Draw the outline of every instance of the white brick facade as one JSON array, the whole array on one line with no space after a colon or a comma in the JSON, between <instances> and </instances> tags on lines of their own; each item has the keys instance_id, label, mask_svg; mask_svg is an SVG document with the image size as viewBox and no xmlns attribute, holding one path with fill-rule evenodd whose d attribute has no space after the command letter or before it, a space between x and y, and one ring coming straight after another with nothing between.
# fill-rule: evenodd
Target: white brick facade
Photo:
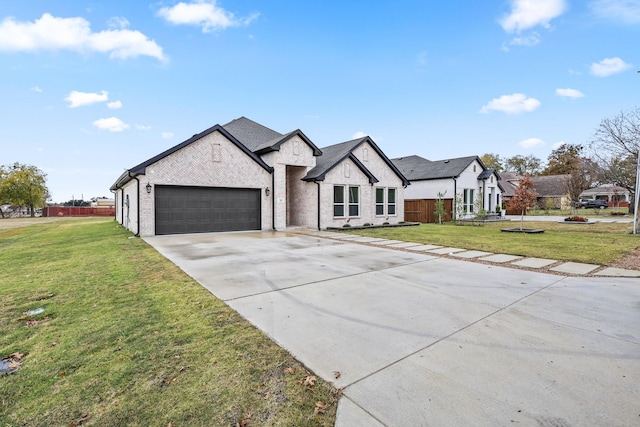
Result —
<instances>
[{"instance_id":1,"label":"white brick facade","mask_svg":"<svg viewBox=\"0 0 640 427\"><path fill-rule=\"evenodd\" d=\"M129 195L130 204L129 208L130 218L127 226L125 206L125 221L119 220L127 229L142 236L150 236L155 234L154 190L156 185L196 186L207 187L252 188L261 190L261 229L266 230L272 228L272 220L271 197L265 195L264 189L271 186L271 174L257 163L219 132L213 132L147 167L146 174L138 177L140 184L140 218L141 226L138 230L137 217L137 182L134 178L124 188L125 197ZM149 183L152 187L151 193L147 193L145 187Z\"/></svg>"},{"instance_id":2,"label":"white brick facade","mask_svg":"<svg viewBox=\"0 0 640 427\"><path fill-rule=\"evenodd\" d=\"M352 152L356 158L375 175L379 182L371 184L368 177L363 173L353 161L346 159L337 165L326 175L325 180L320 183L321 203L320 216L322 229L329 227L342 227L347 223L353 226L360 226L367 223L376 225L380 225L386 222L392 224L404 221L404 190L402 181L368 143L364 143ZM346 211L344 217L334 217L334 210L333 190L335 185L354 186L359 187L360 201L359 215L351 218ZM395 215L377 215L375 208L376 203L375 192L377 187L384 188L396 188L396 211Z\"/></svg>"},{"instance_id":3,"label":"white brick facade","mask_svg":"<svg viewBox=\"0 0 640 427\"><path fill-rule=\"evenodd\" d=\"M203 133L137 166L121 176L113 187L116 197L116 219L129 230L142 236L150 236L156 233L155 195L157 186L259 189L260 199L261 230L284 230L289 227L320 228L339 227L348 222L352 225L398 223L404 220L404 181L370 143L367 139L350 152L379 182L371 184L367 175L348 157L335 165L317 181L305 181L310 171L315 168L320 151L298 130L264 148L253 148L262 155L257 156L243 146L224 128L216 125ZM335 185L358 186L358 215L334 217L333 189ZM386 198L391 188L395 195L395 212L388 213L389 206L385 199L384 213L376 216L376 188L384 189ZM242 135L246 139L252 136Z\"/></svg>"}]
</instances>

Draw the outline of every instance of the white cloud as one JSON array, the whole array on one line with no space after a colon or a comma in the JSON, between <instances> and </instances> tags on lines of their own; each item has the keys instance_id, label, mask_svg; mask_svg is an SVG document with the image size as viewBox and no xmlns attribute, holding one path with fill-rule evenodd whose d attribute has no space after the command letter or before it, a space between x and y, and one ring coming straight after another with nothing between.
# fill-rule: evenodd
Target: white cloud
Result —
<instances>
[{"instance_id":1,"label":"white cloud","mask_svg":"<svg viewBox=\"0 0 640 427\"><path fill-rule=\"evenodd\" d=\"M169 22L175 25L189 25L200 26L205 33L215 30L221 30L229 27L247 25L257 18L260 14L255 13L246 18L236 18L234 14L216 5L216 0L199 0L189 3L181 2L171 7L164 7L159 10L157 14Z\"/></svg>"},{"instance_id":2,"label":"white cloud","mask_svg":"<svg viewBox=\"0 0 640 427\"><path fill-rule=\"evenodd\" d=\"M151 129L151 126L145 125L135 124L135 128L138 130L145 131L147 131Z\"/></svg>"},{"instance_id":3,"label":"white cloud","mask_svg":"<svg viewBox=\"0 0 640 427\"><path fill-rule=\"evenodd\" d=\"M640 0L594 0L589 5L594 14L602 18L617 21L628 24L635 24L640 23Z\"/></svg>"},{"instance_id":4,"label":"white cloud","mask_svg":"<svg viewBox=\"0 0 640 427\"><path fill-rule=\"evenodd\" d=\"M161 134L162 138L167 139L169 139L174 137L174 133L170 132L162 132Z\"/></svg>"},{"instance_id":5,"label":"white cloud","mask_svg":"<svg viewBox=\"0 0 640 427\"><path fill-rule=\"evenodd\" d=\"M535 32L529 36L523 37L516 37L514 38L502 47L502 50L507 51L509 50L508 46L519 46L532 47L536 45L540 42L540 35L536 32Z\"/></svg>"},{"instance_id":6,"label":"white cloud","mask_svg":"<svg viewBox=\"0 0 640 427\"><path fill-rule=\"evenodd\" d=\"M492 99L489 103L482 107L481 112L484 113L488 113L491 111L501 111L507 114L517 114L525 112L531 112L538 108L541 104L536 98L527 98L526 95L519 93L508 95L504 95L499 98Z\"/></svg>"},{"instance_id":7,"label":"white cloud","mask_svg":"<svg viewBox=\"0 0 640 427\"><path fill-rule=\"evenodd\" d=\"M556 150L562 146L566 144L565 141L558 141L552 145L552 149L555 150Z\"/></svg>"},{"instance_id":8,"label":"white cloud","mask_svg":"<svg viewBox=\"0 0 640 427\"><path fill-rule=\"evenodd\" d=\"M565 89L557 88L555 92L558 96L571 98L575 99L584 97L585 95L580 91L575 89L567 88L563 88Z\"/></svg>"},{"instance_id":9,"label":"white cloud","mask_svg":"<svg viewBox=\"0 0 640 427\"><path fill-rule=\"evenodd\" d=\"M31 88L30 87L30 91L36 92L38 93L42 93L43 91L40 87L36 86L35 86Z\"/></svg>"},{"instance_id":10,"label":"white cloud","mask_svg":"<svg viewBox=\"0 0 640 427\"><path fill-rule=\"evenodd\" d=\"M536 147L543 146L545 145L544 141L538 138L529 138L517 143L523 148L532 148Z\"/></svg>"},{"instance_id":11,"label":"white cloud","mask_svg":"<svg viewBox=\"0 0 640 427\"><path fill-rule=\"evenodd\" d=\"M511 13L500 20L500 24L505 31L510 33L514 32L518 32L539 26L546 28L550 28L550 21L559 16L566 10L566 4L565 0L511 0Z\"/></svg>"},{"instance_id":12,"label":"white cloud","mask_svg":"<svg viewBox=\"0 0 640 427\"><path fill-rule=\"evenodd\" d=\"M166 60L161 47L140 32L126 29L114 29L98 32L92 32L89 22L81 17L59 18L46 13L33 22L19 22L10 16L0 23L0 51L27 52L66 50L84 53L89 52L109 53L110 58L126 59L141 56L149 56L162 60ZM126 23L120 19L120 25Z\"/></svg>"},{"instance_id":13,"label":"white cloud","mask_svg":"<svg viewBox=\"0 0 640 427\"><path fill-rule=\"evenodd\" d=\"M631 65L626 63L619 57L615 57L613 58L606 58L597 63L592 63L590 68L593 75L600 77L606 77L615 74L620 73L632 67Z\"/></svg>"},{"instance_id":14,"label":"white cloud","mask_svg":"<svg viewBox=\"0 0 640 427\"><path fill-rule=\"evenodd\" d=\"M99 119L93 122L94 126L102 130L106 130L110 132L120 132L125 130L129 128L130 126L122 121L122 120L116 117L107 118Z\"/></svg>"},{"instance_id":15,"label":"white cloud","mask_svg":"<svg viewBox=\"0 0 640 427\"><path fill-rule=\"evenodd\" d=\"M77 91L71 91L70 93L64 100L70 102L69 108L77 108L77 107L89 105L100 102L106 102L108 99L108 92L103 90L99 93L88 93Z\"/></svg>"},{"instance_id":16,"label":"white cloud","mask_svg":"<svg viewBox=\"0 0 640 427\"><path fill-rule=\"evenodd\" d=\"M352 139L357 139L362 138L368 136L368 134L364 132L360 131L357 132L352 135Z\"/></svg>"},{"instance_id":17,"label":"white cloud","mask_svg":"<svg viewBox=\"0 0 640 427\"><path fill-rule=\"evenodd\" d=\"M122 103L121 101L117 100L118 101L109 102L107 103L107 107L110 109L117 109L121 108L123 104Z\"/></svg>"}]
</instances>

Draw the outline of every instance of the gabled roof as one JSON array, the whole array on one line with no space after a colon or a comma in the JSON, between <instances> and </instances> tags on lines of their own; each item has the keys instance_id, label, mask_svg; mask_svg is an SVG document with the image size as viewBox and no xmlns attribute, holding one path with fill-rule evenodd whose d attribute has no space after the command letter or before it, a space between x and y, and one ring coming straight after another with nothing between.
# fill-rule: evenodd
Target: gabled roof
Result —
<instances>
[{"instance_id":1,"label":"gabled roof","mask_svg":"<svg viewBox=\"0 0 640 427\"><path fill-rule=\"evenodd\" d=\"M364 143L367 142L372 148L386 163L402 181L404 186L410 185L409 181L394 164L377 146L369 136L364 137L322 148L322 156L318 157L315 167L309 171L303 180L308 181L321 181L325 179L326 174L340 163L347 158L351 159L361 171L367 175L371 184L378 182L377 178L368 170L364 164L359 161L353 153L354 150Z\"/></svg>"},{"instance_id":2,"label":"gabled roof","mask_svg":"<svg viewBox=\"0 0 640 427\"><path fill-rule=\"evenodd\" d=\"M202 132L194 135L190 138L175 146L137 165L125 171L110 188L112 191L120 188L132 179L137 175L144 175L148 166L172 154L198 140L216 131L218 131L263 168L270 173L274 170L268 165L257 155L250 150L220 125L215 125Z\"/></svg>"},{"instance_id":3,"label":"gabled roof","mask_svg":"<svg viewBox=\"0 0 640 427\"><path fill-rule=\"evenodd\" d=\"M482 162L478 156L472 156L441 160L435 161L431 161L421 157L413 155L392 160L402 173L412 181L453 178L457 178L472 162L477 160L483 169L483 173L486 169ZM482 179L479 175L478 179Z\"/></svg>"},{"instance_id":4,"label":"gabled roof","mask_svg":"<svg viewBox=\"0 0 640 427\"><path fill-rule=\"evenodd\" d=\"M498 180L500 179L500 175L496 170L492 168L489 168L484 170L478 175L478 179L481 180L485 180L490 178L492 174L495 174Z\"/></svg>"},{"instance_id":5,"label":"gabled roof","mask_svg":"<svg viewBox=\"0 0 640 427\"><path fill-rule=\"evenodd\" d=\"M565 174L561 175L535 176L530 177L539 196L540 197L563 196L568 193L567 185L571 178L571 174Z\"/></svg>"},{"instance_id":6,"label":"gabled roof","mask_svg":"<svg viewBox=\"0 0 640 427\"><path fill-rule=\"evenodd\" d=\"M320 156L322 153L301 130L297 129L284 135L251 120L245 117L240 117L222 126L239 141L253 152L260 155L273 151L278 151L281 145L293 136L298 135L313 151L313 156Z\"/></svg>"},{"instance_id":7,"label":"gabled roof","mask_svg":"<svg viewBox=\"0 0 640 427\"><path fill-rule=\"evenodd\" d=\"M594 196L599 195L610 195L608 196L617 195L629 195L629 190L623 187L615 185L610 184L604 185L587 189L580 194L580 197Z\"/></svg>"},{"instance_id":8,"label":"gabled roof","mask_svg":"<svg viewBox=\"0 0 640 427\"><path fill-rule=\"evenodd\" d=\"M257 147L261 146L269 141L281 138L283 135L275 131L253 121L245 117L240 117L222 126L226 130L249 149L253 152Z\"/></svg>"}]
</instances>

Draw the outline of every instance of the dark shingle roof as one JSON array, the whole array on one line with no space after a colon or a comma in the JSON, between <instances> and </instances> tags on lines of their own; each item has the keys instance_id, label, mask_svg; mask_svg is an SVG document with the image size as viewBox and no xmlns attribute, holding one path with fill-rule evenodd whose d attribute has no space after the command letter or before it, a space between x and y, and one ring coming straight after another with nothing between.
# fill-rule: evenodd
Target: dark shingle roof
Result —
<instances>
[{"instance_id":1,"label":"dark shingle roof","mask_svg":"<svg viewBox=\"0 0 640 427\"><path fill-rule=\"evenodd\" d=\"M222 126L226 130L244 145L252 151L256 151L257 148L263 146L266 142L278 140L284 135L244 117L240 117Z\"/></svg>"},{"instance_id":2,"label":"dark shingle roof","mask_svg":"<svg viewBox=\"0 0 640 427\"><path fill-rule=\"evenodd\" d=\"M348 157L368 176L371 183L379 182L371 172L353 155L353 151L366 141L388 165L401 180L405 186L410 184L408 180L377 146L369 136L364 137L322 148L322 156L318 157L316 161L316 166L309 171L303 180L308 181L322 181L327 173L341 162Z\"/></svg>"},{"instance_id":3,"label":"dark shingle roof","mask_svg":"<svg viewBox=\"0 0 640 427\"><path fill-rule=\"evenodd\" d=\"M275 131L244 117L240 117L223 126L226 130L253 152L260 155L273 151L279 150L280 146L290 138L296 135L300 136L305 143L310 146L313 151L314 156L320 156L322 153L301 130L298 129L286 134L281 134Z\"/></svg>"},{"instance_id":4,"label":"dark shingle roof","mask_svg":"<svg viewBox=\"0 0 640 427\"><path fill-rule=\"evenodd\" d=\"M175 146L137 165L125 171L110 188L113 191L121 187L132 179L137 175L142 175L146 173L146 167L172 154L198 140L216 131L222 134L246 154L267 171L271 173L274 170L268 165L257 155L251 151L220 125L215 125L202 132L194 135L190 138Z\"/></svg>"},{"instance_id":5,"label":"dark shingle roof","mask_svg":"<svg viewBox=\"0 0 640 427\"><path fill-rule=\"evenodd\" d=\"M481 165L483 164L477 156L473 156L431 161L416 155L394 159L392 161L404 175L412 181L453 178L458 177L474 160L478 160Z\"/></svg>"}]
</instances>

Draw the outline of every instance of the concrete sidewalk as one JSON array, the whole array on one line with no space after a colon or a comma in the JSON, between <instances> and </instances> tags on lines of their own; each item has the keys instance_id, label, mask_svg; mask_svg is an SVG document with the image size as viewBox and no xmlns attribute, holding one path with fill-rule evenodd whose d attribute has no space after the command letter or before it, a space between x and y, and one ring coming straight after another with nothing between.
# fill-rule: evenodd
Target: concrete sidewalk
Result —
<instances>
[{"instance_id":1,"label":"concrete sidewalk","mask_svg":"<svg viewBox=\"0 0 640 427\"><path fill-rule=\"evenodd\" d=\"M528 269L538 269L542 271L574 276L585 275L617 277L640 278L640 270L633 270L609 267L592 264L572 262L565 262L551 259L515 256L504 254L497 254L481 251L421 244L376 238L365 237L346 233L321 231L299 231L302 233L314 236L363 244L379 246L441 256L448 256L471 261L489 262L511 267L520 267Z\"/></svg>"},{"instance_id":2,"label":"concrete sidewalk","mask_svg":"<svg viewBox=\"0 0 640 427\"><path fill-rule=\"evenodd\" d=\"M151 237L144 239L286 349L318 375L343 389L336 426L465 425L483 426L510 425L558 426L579 425L627 426L637 424L640 414L636 403L640 400L640 313L637 307L640 297L640 280L619 278L570 277L455 259L451 257L404 249L292 233L260 232Z\"/></svg>"}]
</instances>

